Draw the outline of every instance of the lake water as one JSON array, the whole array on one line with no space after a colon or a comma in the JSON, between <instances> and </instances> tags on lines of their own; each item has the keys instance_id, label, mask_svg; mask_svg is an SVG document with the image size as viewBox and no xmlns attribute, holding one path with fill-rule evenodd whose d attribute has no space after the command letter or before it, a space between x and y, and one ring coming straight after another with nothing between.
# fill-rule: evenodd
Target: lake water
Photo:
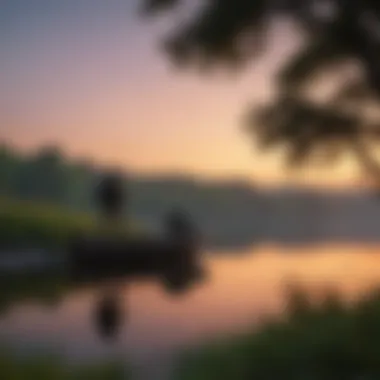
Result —
<instances>
[{"instance_id":1,"label":"lake water","mask_svg":"<svg viewBox=\"0 0 380 380\"><path fill-rule=\"evenodd\" d=\"M299 281L314 294L334 286L349 302L375 286L380 286L380 246L334 246L330 244L310 247L284 248L273 246L265 246L242 252L223 253L211 252L204 257L204 264L209 274L203 282L199 282L182 294L169 294L157 280L121 281L118 285L124 311L121 328L116 340L103 340L94 323L94 308L102 289L98 286L67 290L59 303L51 306L41 304L38 299L15 302L0 316L0 340L28 351L49 348L56 350L71 361L91 361L107 358L121 358L132 364L142 378L156 379L165 378L175 362L177 354L184 348L206 341L212 337L243 331L260 322L267 313L281 313L285 306L284 287L288 281Z\"/></svg>"}]
</instances>

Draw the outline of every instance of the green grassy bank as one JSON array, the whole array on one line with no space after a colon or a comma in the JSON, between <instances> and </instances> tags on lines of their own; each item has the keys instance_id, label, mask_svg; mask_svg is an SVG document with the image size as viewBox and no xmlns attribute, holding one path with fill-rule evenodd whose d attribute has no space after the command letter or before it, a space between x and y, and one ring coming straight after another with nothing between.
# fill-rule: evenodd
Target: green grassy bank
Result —
<instances>
[{"instance_id":1,"label":"green grassy bank","mask_svg":"<svg viewBox=\"0 0 380 380\"><path fill-rule=\"evenodd\" d=\"M270 321L263 326L241 336L210 343L191 352L186 352L180 363L176 379L185 380L272 380L276 379L287 380L311 380L362 379L371 380L380 379L380 291L373 292L360 301L347 307L338 297L331 293L319 304L313 304L306 295L297 290L292 292L289 299L285 318Z\"/></svg>"},{"instance_id":2,"label":"green grassy bank","mask_svg":"<svg viewBox=\"0 0 380 380\"><path fill-rule=\"evenodd\" d=\"M125 223L121 226L110 228L106 226L100 226L98 221L94 215L75 212L52 204L23 201L17 201L5 198L0 198L0 248L9 246L28 247L33 245L47 247L63 247L72 237L83 233L94 234L110 232L111 229L113 234L127 235L131 233L135 234L139 232L137 226L130 223Z\"/></svg>"}]
</instances>

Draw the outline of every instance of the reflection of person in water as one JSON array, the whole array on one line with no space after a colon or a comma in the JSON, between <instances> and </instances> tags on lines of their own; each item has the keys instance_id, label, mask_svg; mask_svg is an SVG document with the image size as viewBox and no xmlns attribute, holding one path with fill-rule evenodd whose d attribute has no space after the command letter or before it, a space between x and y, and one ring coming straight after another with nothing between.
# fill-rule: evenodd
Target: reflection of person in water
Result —
<instances>
[{"instance_id":1,"label":"reflection of person in water","mask_svg":"<svg viewBox=\"0 0 380 380\"><path fill-rule=\"evenodd\" d=\"M185 266L181 268L172 268L171 270L165 271L162 279L164 287L169 293L174 294L182 294L190 290L195 283L200 282L205 279L206 273L201 266Z\"/></svg>"},{"instance_id":2,"label":"reflection of person in water","mask_svg":"<svg viewBox=\"0 0 380 380\"><path fill-rule=\"evenodd\" d=\"M120 329L123 317L124 317L120 300L118 295L111 293L107 293L101 297L96 307L95 313L96 325L98 331L102 337L107 339L111 339L116 337Z\"/></svg>"},{"instance_id":3,"label":"reflection of person in water","mask_svg":"<svg viewBox=\"0 0 380 380\"><path fill-rule=\"evenodd\" d=\"M163 284L166 290L167 291L173 294L174 293L175 294L179 293L181 294L185 292L190 288L191 284L191 280L185 273L181 272L171 271L172 272L165 273L163 277Z\"/></svg>"}]
</instances>

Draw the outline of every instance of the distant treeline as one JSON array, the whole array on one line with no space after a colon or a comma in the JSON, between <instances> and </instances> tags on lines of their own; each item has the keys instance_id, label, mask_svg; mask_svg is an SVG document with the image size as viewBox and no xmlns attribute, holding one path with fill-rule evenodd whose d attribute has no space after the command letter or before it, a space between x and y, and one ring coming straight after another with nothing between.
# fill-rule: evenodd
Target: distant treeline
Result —
<instances>
[{"instance_id":1,"label":"distant treeline","mask_svg":"<svg viewBox=\"0 0 380 380\"><path fill-rule=\"evenodd\" d=\"M89 164L77 162L70 162L61 152L58 148L52 147L46 147L41 149L34 154L24 155L11 148L3 145L0 149L0 194L7 198L41 201L55 203L68 206L83 211L88 211L93 208L93 202L92 191L97 179L103 173Z\"/></svg>"},{"instance_id":2,"label":"distant treeline","mask_svg":"<svg viewBox=\"0 0 380 380\"><path fill-rule=\"evenodd\" d=\"M200 180L181 174L165 175L161 173L140 175L126 171L119 171L124 178L129 200L126 211L129 220L148 229L160 230L163 218L173 207L179 207L188 212L211 245L222 246L251 245L253 241L307 242L325 240L378 241L378 230L376 222L379 218L380 210L379 198L369 191L357 190L334 192L313 191L299 188L284 188L259 190L246 180ZM53 207L55 216L65 213L67 220L80 219L77 214L86 214L85 219L91 216L96 210L93 196L94 188L104 174L113 168L107 168L88 162L71 159L55 147L45 147L32 154L27 155L4 145L0 150L0 212L9 201L27 200L32 209L35 203L41 210L40 215L39 231L44 234L46 224L51 224L43 210L39 205L48 203L59 207ZM29 228L24 203L12 202L9 215L26 216L22 236ZM8 218L2 225L10 225ZM9 236L9 229L2 234ZM16 236L20 236L18 228Z\"/></svg>"},{"instance_id":3,"label":"distant treeline","mask_svg":"<svg viewBox=\"0 0 380 380\"><path fill-rule=\"evenodd\" d=\"M368 192L348 190L338 193L314 191L297 188L284 188L260 190L246 180L199 180L181 173L166 175L161 173L140 175L120 170L120 174L124 177L129 200L128 211L133 218L159 218L173 207L180 206L187 210L198 220L205 224L204 228L215 226L223 222L227 223L229 230L236 225L240 232L256 223L263 225L265 219L271 219L267 222L272 226L274 218L281 224L292 225L288 217L293 216L298 223L302 218L310 219L310 215L327 215L330 211L357 208L361 210L372 210L378 203ZM6 146L0 146L0 196L31 201L48 201L81 212L95 212L93 195L95 186L103 175L113 168L105 168L90 162L71 159L55 147L45 147L32 154L27 155ZM267 230L268 226L261 228Z\"/></svg>"},{"instance_id":4,"label":"distant treeline","mask_svg":"<svg viewBox=\"0 0 380 380\"><path fill-rule=\"evenodd\" d=\"M26 200L46 201L67 206L78 211L94 211L94 187L102 176L110 170L88 162L70 159L56 147L44 147L32 154L24 154L4 144L0 149L0 196ZM133 175L120 171L121 175L125 178L126 188L130 194L130 211L139 214L151 213L155 214L164 212L169 208L178 205L182 205L189 208L203 210L206 205L209 210L225 207L236 208L236 202L243 205L257 196L248 182L201 182L180 174L171 176L160 175L142 176Z\"/></svg>"}]
</instances>

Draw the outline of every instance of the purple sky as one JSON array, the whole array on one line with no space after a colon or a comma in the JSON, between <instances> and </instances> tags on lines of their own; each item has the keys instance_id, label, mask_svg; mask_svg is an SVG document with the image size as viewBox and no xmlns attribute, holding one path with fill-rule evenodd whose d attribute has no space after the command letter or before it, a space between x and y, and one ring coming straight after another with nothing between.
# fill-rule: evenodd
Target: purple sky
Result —
<instances>
[{"instance_id":1,"label":"purple sky","mask_svg":"<svg viewBox=\"0 0 380 380\"><path fill-rule=\"evenodd\" d=\"M267 98L271 92L270 80L274 70L296 43L295 35L288 25L278 25L272 47L264 59L242 75L222 75L202 77L194 73L176 71L159 48L164 22L143 21L137 17L138 0L1 0L0 5L0 139L9 142L22 149L33 149L44 144L59 144L69 155L93 158L102 163L112 163L137 171L180 171L206 176L242 176L260 182L276 182L288 177L279 165L278 153L263 157L255 150L239 128L239 120L249 103ZM353 176L343 169L342 181ZM326 175L317 175L317 182Z\"/></svg>"}]
</instances>

